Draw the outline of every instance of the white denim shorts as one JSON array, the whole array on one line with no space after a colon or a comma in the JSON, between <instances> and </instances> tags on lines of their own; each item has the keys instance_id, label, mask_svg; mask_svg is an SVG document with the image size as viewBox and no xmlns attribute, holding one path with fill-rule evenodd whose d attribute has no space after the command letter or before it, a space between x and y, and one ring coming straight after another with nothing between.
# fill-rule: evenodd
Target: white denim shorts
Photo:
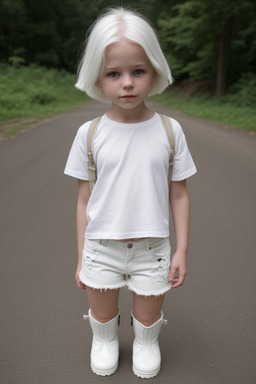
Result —
<instances>
[{"instance_id":1,"label":"white denim shorts","mask_svg":"<svg viewBox=\"0 0 256 384\"><path fill-rule=\"evenodd\" d=\"M137 294L147 296L164 294L171 288L171 284L168 280L169 276L171 253L169 238L149 238L145 239L139 239L134 241L98 240L85 240L84 248L82 258L82 268L79 274L80 281L86 285L93 288L102 290L119 288L126 286Z\"/></svg>"}]
</instances>

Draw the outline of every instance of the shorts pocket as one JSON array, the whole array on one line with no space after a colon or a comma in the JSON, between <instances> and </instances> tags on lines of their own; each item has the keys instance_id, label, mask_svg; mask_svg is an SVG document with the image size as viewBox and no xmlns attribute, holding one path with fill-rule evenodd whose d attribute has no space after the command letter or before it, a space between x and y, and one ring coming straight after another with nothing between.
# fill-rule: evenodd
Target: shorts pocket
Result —
<instances>
[{"instance_id":1,"label":"shorts pocket","mask_svg":"<svg viewBox=\"0 0 256 384\"><path fill-rule=\"evenodd\" d=\"M97 250L98 250L99 243L93 240L90 240L86 239L84 245L84 247L82 255L82 260L85 267L90 269L92 266L92 264L96 262L99 255Z\"/></svg>"},{"instance_id":2,"label":"shorts pocket","mask_svg":"<svg viewBox=\"0 0 256 384\"><path fill-rule=\"evenodd\" d=\"M152 262L152 272L158 276L157 279L157 283L162 282L168 278L170 266L171 254L171 249L170 245L169 238L165 238L163 239L154 239L151 244Z\"/></svg>"},{"instance_id":3,"label":"shorts pocket","mask_svg":"<svg viewBox=\"0 0 256 384\"><path fill-rule=\"evenodd\" d=\"M153 239L150 244L151 251L154 258L159 258L164 257L162 258L170 257L171 249L170 245L169 238L163 238L159 239Z\"/></svg>"}]
</instances>

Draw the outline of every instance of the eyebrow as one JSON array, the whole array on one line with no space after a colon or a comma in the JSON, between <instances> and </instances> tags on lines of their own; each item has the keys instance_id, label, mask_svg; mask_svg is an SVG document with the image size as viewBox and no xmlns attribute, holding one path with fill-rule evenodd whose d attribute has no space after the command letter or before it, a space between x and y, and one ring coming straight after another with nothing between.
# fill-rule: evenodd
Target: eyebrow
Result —
<instances>
[{"instance_id":1,"label":"eyebrow","mask_svg":"<svg viewBox=\"0 0 256 384\"><path fill-rule=\"evenodd\" d=\"M148 64L144 62L142 62L140 63L135 65L135 67L138 67L145 66Z\"/></svg>"},{"instance_id":2,"label":"eyebrow","mask_svg":"<svg viewBox=\"0 0 256 384\"><path fill-rule=\"evenodd\" d=\"M132 67L137 68L145 66L146 66L148 65L144 62L141 62L141 63L133 65L132 66ZM110 67L106 66L105 69L108 70L115 70L119 69L119 68L118 64L117 66L108 66Z\"/></svg>"}]
</instances>

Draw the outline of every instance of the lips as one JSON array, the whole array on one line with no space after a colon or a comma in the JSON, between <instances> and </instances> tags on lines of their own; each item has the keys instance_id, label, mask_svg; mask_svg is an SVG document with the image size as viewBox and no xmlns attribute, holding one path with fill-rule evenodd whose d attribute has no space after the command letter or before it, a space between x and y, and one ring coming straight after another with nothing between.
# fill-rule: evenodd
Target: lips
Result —
<instances>
[{"instance_id":1,"label":"lips","mask_svg":"<svg viewBox=\"0 0 256 384\"><path fill-rule=\"evenodd\" d=\"M134 95L125 95L120 98L127 99L131 99L135 97Z\"/></svg>"}]
</instances>

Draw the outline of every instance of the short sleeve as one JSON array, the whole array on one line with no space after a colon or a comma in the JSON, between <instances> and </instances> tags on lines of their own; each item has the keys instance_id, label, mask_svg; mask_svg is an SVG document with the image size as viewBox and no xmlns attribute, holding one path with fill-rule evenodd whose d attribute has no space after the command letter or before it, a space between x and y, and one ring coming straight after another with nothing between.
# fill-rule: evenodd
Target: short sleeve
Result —
<instances>
[{"instance_id":1,"label":"short sleeve","mask_svg":"<svg viewBox=\"0 0 256 384\"><path fill-rule=\"evenodd\" d=\"M64 174L71 176L78 179L85 180L89 180L88 169L88 163L87 148L86 144L88 128L89 128L90 122L87 122L79 128L79 129L73 142L64 171Z\"/></svg>"},{"instance_id":2,"label":"short sleeve","mask_svg":"<svg viewBox=\"0 0 256 384\"><path fill-rule=\"evenodd\" d=\"M195 174L197 170L195 165L188 147L186 139L183 131L179 123L175 120L171 118L174 133L175 151L174 161L172 175L172 181L180 181L186 179L191 176Z\"/></svg>"}]
</instances>

